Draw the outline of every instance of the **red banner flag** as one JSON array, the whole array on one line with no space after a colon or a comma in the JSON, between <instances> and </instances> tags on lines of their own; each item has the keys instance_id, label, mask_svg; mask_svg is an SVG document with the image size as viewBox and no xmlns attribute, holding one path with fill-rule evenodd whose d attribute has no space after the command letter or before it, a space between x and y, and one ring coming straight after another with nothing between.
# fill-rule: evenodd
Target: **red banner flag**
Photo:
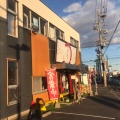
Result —
<instances>
[{"instance_id":1,"label":"red banner flag","mask_svg":"<svg viewBox=\"0 0 120 120\"><path fill-rule=\"evenodd\" d=\"M50 99L51 100L53 100L58 99L58 90L57 85L56 74L56 70L54 69L49 69L47 70L46 71L47 83L48 91Z\"/></svg>"}]
</instances>

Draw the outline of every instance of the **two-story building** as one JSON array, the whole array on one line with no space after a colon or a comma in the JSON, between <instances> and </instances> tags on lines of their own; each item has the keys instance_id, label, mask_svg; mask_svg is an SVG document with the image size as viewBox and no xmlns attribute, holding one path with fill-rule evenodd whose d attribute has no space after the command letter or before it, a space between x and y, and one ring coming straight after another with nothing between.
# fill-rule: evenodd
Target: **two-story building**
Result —
<instances>
[{"instance_id":1,"label":"two-story building","mask_svg":"<svg viewBox=\"0 0 120 120\"><path fill-rule=\"evenodd\" d=\"M49 101L49 96L47 88L46 69L55 69L57 73L57 78L58 88L59 94L66 92L73 93L74 79L78 80L79 76L81 60L80 41L80 37L79 33L68 24L39 0L0 0L0 119L14 119L15 117L19 117L20 113L23 114L27 113L30 106L31 101L39 97L43 98L45 101Z\"/></svg>"}]
</instances>

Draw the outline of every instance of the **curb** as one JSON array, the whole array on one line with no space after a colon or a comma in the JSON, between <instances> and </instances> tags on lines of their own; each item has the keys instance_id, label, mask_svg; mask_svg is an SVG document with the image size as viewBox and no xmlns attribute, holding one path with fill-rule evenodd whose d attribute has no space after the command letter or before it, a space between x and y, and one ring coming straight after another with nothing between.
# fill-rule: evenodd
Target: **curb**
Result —
<instances>
[{"instance_id":1,"label":"curb","mask_svg":"<svg viewBox=\"0 0 120 120\"><path fill-rule=\"evenodd\" d=\"M46 117L52 113L53 112L49 111L43 114L42 113L42 117Z\"/></svg>"},{"instance_id":2,"label":"curb","mask_svg":"<svg viewBox=\"0 0 120 120\"><path fill-rule=\"evenodd\" d=\"M52 111L48 111L48 112L42 114L42 117L46 117L51 114L52 114ZM62 103L68 105L74 104L72 102L70 103Z\"/></svg>"}]
</instances>

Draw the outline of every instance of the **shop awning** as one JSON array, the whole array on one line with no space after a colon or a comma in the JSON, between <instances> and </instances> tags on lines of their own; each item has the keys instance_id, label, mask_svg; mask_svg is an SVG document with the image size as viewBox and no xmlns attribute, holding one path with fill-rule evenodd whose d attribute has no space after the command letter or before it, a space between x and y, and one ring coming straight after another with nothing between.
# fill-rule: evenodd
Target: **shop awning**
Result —
<instances>
[{"instance_id":1,"label":"shop awning","mask_svg":"<svg viewBox=\"0 0 120 120\"><path fill-rule=\"evenodd\" d=\"M52 64L52 68L55 68L59 70L64 70L62 69L67 70L72 70L81 71L82 70L81 65L75 65L66 63L62 62L64 63L60 63Z\"/></svg>"}]
</instances>

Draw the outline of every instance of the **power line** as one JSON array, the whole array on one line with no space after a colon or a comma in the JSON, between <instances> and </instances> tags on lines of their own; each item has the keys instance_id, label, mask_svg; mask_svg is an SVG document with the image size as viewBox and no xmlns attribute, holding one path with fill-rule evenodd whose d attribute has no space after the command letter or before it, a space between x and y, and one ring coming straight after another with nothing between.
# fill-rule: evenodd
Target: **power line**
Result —
<instances>
[{"instance_id":1,"label":"power line","mask_svg":"<svg viewBox=\"0 0 120 120\"><path fill-rule=\"evenodd\" d=\"M83 63L90 62L95 62L95 60L91 60L87 61L83 61Z\"/></svg>"},{"instance_id":2,"label":"power line","mask_svg":"<svg viewBox=\"0 0 120 120\"><path fill-rule=\"evenodd\" d=\"M104 0L105 11L107 12L107 8L108 0Z\"/></svg>"},{"instance_id":3,"label":"power line","mask_svg":"<svg viewBox=\"0 0 120 120\"><path fill-rule=\"evenodd\" d=\"M119 22L118 22L116 27L112 35L106 48L104 52L104 55L105 53L108 48L113 37L115 33L120 22L120 19Z\"/></svg>"},{"instance_id":4,"label":"power line","mask_svg":"<svg viewBox=\"0 0 120 120\"><path fill-rule=\"evenodd\" d=\"M106 13L107 11L108 0L106 0Z\"/></svg>"},{"instance_id":5,"label":"power line","mask_svg":"<svg viewBox=\"0 0 120 120\"><path fill-rule=\"evenodd\" d=\"M108 58L111 59L119 59L120 57L110 57L112 58Z\"/></svg>"},{"instance_id":6,"label":"power line","mask_svg":"<svg viewBox=\"0 0 120 120\"><path fill-rule=\"evenodd\" d=\"M101 9L102 7L102 0L101 1Z\"/></svg>"},{"instance_id":7,"label":"power line","mask_svg":"<svg viewBox=\"0 0 120 120\"><path fill-rule=\"evenodd\" d=\"M115 6L115 10L113 20L112 24L113 22L112 27L113 28L115 27L113 27L115 23L114 24L115 19L115 15L117 3L117 0L116 1Z\"/></svg>"},{"instance_id":8,"label":"power line","mask_svg":"<svg viewBox=\"0 0 120 120\"><path fill-rule=\"evenodd\" d=\"M115 19L115 15L117 4L117 0L116 1L115 6L115 10L113 20L113 24L114 24ZM109 42L105 50L104 55L109 45L111 40L109 40ZM112 25L112 26L113 26L113 25Z\"/></svg>"},{"instance_id":9,"label":"power line","mask_svg":"<svg viewBox=\"0 0 120 120\"><path fill-rule=\"evenodd\" d=\"M88 61L83 61L83 63L94 62L96 61L91 59ZM110 57L112 58L108 58L111 59L119 59L120 57Z\"/></svg>"},{"instance_id":10,"label":"power line","mask_svg":"<svg viewBox=\"0 0 120 120\"><path fill-rule=\"evenodd\" d=\"M95 9L95 23L96 21L96 14L97 4L97 0L96 0Z\"/></svg>"}]
</instances>

